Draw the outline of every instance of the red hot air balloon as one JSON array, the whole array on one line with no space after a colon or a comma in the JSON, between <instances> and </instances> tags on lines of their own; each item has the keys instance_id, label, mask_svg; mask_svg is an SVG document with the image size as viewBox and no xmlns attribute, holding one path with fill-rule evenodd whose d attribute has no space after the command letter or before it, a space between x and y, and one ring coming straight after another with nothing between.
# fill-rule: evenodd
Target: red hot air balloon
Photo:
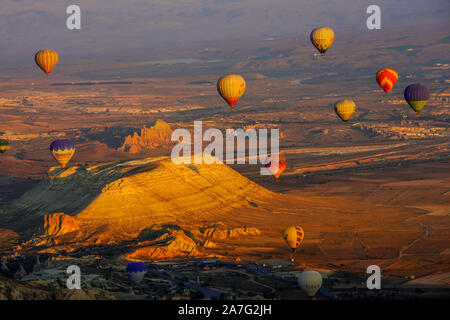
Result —
<instances>
[{"instance_id":1,"label":"red hot air balloon","mask_svg":"<svg viewBox=\"0 0 450 320\"><path fill-rule=\"evenodd\" d=\"M278 161L279 162L270 162L264 166L269 169L269 170L273 175L276 179L278 179L284 171L286 169L287 163L286 158L281 155L280 154Z\"/></svg>"},{"instance_id":2,"label":"red hot air balloon","mask_svg":"<svg viewBox=\"0 0 450 320\"><path fill-rule=\"evenodd\" d=\"M398 80L398 74L394 69L388 68L384 68L380 70L379 70L376 75L376 80L379 85L385 92L387 95L390 92Z\"/></svg>"}]
</instances>

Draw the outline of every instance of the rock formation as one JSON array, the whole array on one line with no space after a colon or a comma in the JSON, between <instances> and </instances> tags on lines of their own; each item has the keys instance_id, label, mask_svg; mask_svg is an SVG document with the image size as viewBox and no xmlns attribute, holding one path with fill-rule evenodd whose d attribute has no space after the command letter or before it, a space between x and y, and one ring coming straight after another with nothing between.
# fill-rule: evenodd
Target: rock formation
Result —
<instances>
[{"instance_id":1,"label":"rock formation","mask_svg":"<svg viewBox=\"0 0 450 320\"><path fill-rule=\"evenodd\" d=\"M43 235L48 236L54 236L52 237L61 236L79 230L79 227L75 221L76 220L72 217L63 213L55 213L51 214L45 214L44 216Z\"/></svg>"},{"instance_id":2,"label":"rock formation","mask_svg":"<svg viewBox=\"0 0 450 320\"><path fill-rule=\"evenodd\" d=\"M194 257L205 256L198 249L197 243L182 230L171 230L154 241L146 243L140 243L144 246L127 255L127 259L132 260L168 259L184 257Z\"/></svg>"},{"instance_id":3,"label":"rock formation","mask_svg":"<svg viewBox=\"0 0 450 320\"><path fill-rule=\"evenodd\" d=\"M14 280L0 276L0 300L113 300L116 298L102 290L97 289L77 290L71 290L64 288L51 288L44 285Z\"/></svg>"},{"instance_id":4,"label":"rock formation","mask_svg":"<svg viewBox=\"0 0 450 320\"><path fill-rule=\"evenodd\" d=\"M204 237L208 238L217 239L230 239L246 237L251 236L255 236L260 234L260 232L257 228L251 227L226 227L223 223L215 223L207 227L200 230Z\"/></svg>"},{"instance_id":5,"label":"rock formation","mask_svg":"<svg viewBox=\"0 0 450 320\"><path fill-rule=\"evenodd\" d=\"M39 272L42 268L39 258L39 256L36 256L36 262L33 266L32 271L32 273Z\"/></svg>"},{"instance_id":6,"label":"rock formation","mask_svg":"<svg viewBox=\"0 0 450 320\"><path fill-rule=\"evenodd\" d=\"M3 273L8 273L9 271L9 269L7 265L7 261L6 257L2 256L0 260L0 271L5 272Z\"/></svg>"},{"instance_id":7,"label":"rock formation","mask_svg":"<svg viewBox=\"0 0 450 320\"><path fill-rule=\"evenodd\" d=\"M171 146L171 137L172 131L170 126L165 122L161 120L157 120L154 126L149 128L146 127L142 128L140 134L136 132L132 135L126 137L122 147L119 148L119 150L131 153L137 153L142 152L148 150Z\"/></svg>"},{"instance_id":8,"label":"rock formation","mask_svg":"<svg viewBox=\"0 0 450 320\"><path fill-rule=\"evenodd\" d=\"M14 278L19 279L20 279L26 276L27 274L25 270L22 265L23 264L20 264L19 269L14 275Z\"/></svg>"},{"instance_id":9,"label":"rock formation","mask_svg":"<svg viewBox=\"0 0 450 320\"><path fill-rule=\"evenodd\" d=\"M63 293L55 297L59 300L115 300L115 298L111 295L107 293L97 289L91 289L87 290L79 289L76 289L72 290L65 290L61 292Z\"/></svg>"},{"instance_id":10,"label":"rock formation","mask_svg":"<svg viewBox=\"0 0 450 320\"><path fill-rule=\"evenodd\" d=\"M204 241L203 246L205 248L213 248L217 246L215 243L209 240L205 240L207 241Z\"/></svg>"},{"instance_id":11,"label":"rock formation","mask_svg":"<svg viewBox=\"0 0 450 320\"><path fill-rule=\"evenodd\" d=\"M52 299L53 293L47 288L40 285L21 282L6 278L0 276L0 300L48 300Z\"/></svg>"}]
</instances>

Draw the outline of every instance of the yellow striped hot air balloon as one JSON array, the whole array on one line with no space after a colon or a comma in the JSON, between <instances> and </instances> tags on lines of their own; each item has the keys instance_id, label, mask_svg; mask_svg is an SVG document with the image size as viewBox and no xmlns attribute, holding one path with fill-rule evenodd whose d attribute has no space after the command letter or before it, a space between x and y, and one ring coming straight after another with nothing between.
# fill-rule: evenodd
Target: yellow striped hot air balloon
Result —
<instances>
[{"instance_id":1,"label":"yellow striped hot air balloon","mask_svg":"<svg viewBox=\"0 0 450 320\"><path fill-rule=\"evenodd\" d=\"M335 107L335 111L338 116L344 121L348 121L356 110L356 105L354 101L352 100L345 99L336 103Z\"/></svg>"},{"instance_id":2,"label":"yellow striped hot air balloon","mask_svg":"<svg viewBox=\"0 0 450 320\"><path fill-rule=\"evenodd\" d=\"M313 30L310 35L310 39L312 43L316 48L322 55L323 56L328 49L329 49L333 42L335 37L334 32L331 28L325 27L320 27Z\"/></svg>"},{"instance_id":3,"label":"yellow striped hot air balloon","mask_svg":"<svg viewBox=\"0 0 450 320\"><path fill-rule=\"evenodd\" d=\"M299 226L291 226L287 228L286 228L283 233L283 237L286 242L293 252L295 252L295 251L301 243L304 237L304 233L303 229Z\"/></svg>"},{"instance_id":4,"label":"yellow striped hot air balloon","mask_svg":"<svg viewBox=\"0 0 450 320\"><path fill-rule=\"evenodd\" d=\"M48 77L50 73L56 65L59 59L59 57L56 51L49 49L44 49L46 50L41 50L36 53L35 57L35 61L38 66L46 73L47 77Z\"/></svg>"},{"instance_id":5,"label":"yellow striped hot air balloon","mask_svg":"<svg viewBox=\"0 0 450 320\"><path fill-rule=\"evenodd\" d=\"M217 89L219 93L226 102L230 105L231 109L233 109L233 107L242 96L244 94L246 87L245 79L241 76L236 74L229 74L224 76L223 76L218 80L217 85Z\"/></svg>"},{"instance_id":6,"label":"yellow striped hot air balloon","mask_svg":"<svg viewBox=\"0 0 450 320\"><path fill-rule=\"evenodd\" d=\"M75 146L73 142L69 140L65 139L61 140L56 140L51 143L50 147L50 151L55 159L60 165L64 170L72 157L75 151Z\"/></svg>"}]
</instances>

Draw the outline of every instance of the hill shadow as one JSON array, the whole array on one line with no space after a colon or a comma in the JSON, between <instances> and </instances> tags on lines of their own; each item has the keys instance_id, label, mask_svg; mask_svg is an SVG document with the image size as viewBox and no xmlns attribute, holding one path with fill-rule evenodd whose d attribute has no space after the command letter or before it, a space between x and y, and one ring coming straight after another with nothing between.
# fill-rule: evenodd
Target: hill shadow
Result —
<instances>
[{"instance_id":1,"label":"hill shadow","mask_svg":"<svg viewBox=\"0 0 450 320\"><path fill-rule=\"evenodd\" d=\"M120 148L124 142L126 137L132 135L136 132L140 132L140 129L128 127L114 126L116 127L105 127L103 131L99 132L90 132L86 133L87 140L93 140L98 141L107 145L108 147L116 149Z\"/></svg>"},{"instance_id":2,"label":"hill shadow","mask_svg":"<svg viewBox=\"0 0 450 320\"><path fill-rule=\"evenodd\" d=\"M0 225L2 228L9 229L23 236L31 235L42 223L44 214L62 212L71 216L75 216L87 208L102 192L107 185L121 179L145 172L153 171L159 165L152 159L142 159L144 160L126 161L128 160L101 165L70 167L65 170L58 168L49 172L49 176L40 182L33 188L7 205L0 207Z\"/></svg>"}]
</instances>

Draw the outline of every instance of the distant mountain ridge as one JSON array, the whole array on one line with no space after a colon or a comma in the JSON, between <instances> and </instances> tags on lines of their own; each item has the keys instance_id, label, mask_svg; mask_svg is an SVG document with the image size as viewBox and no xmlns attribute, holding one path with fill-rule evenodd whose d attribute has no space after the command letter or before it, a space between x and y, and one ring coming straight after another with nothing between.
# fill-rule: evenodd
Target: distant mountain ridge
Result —
<instances>
[{"instance_id":1,"label":"distant mountain ridge","mask_svg":"<svg viewBox=\"0 0 450 320\"><path fill-rule=\"evenodd\" d=\"M331 1L281 0L275 2L267 0L225 1L221 0L209 1L196 0L174 1L148 1L132 0L128 1L96 0L81 3L81 30L67 30L66 25L66 7L72 3L44 0L37 1L29 0L3 0L0 15L0 28L6 36L2 40L0 47L4 56L13 59L26 56L41 48L51 47L61 52L62 57L70 55L93 59L99 52L102 59L120 51L130 56L136 49L147 55L163 44L192 43L203 41L217 41L226 42L251 38L302 37L307 34L317 25L328 25L334 28L359 33L365 31L370 32L365 25L369 3L352 0ZM449 7L444 1L409 0L411 1L383 1L380 5L382 12L382 30L392 33L400 27L420 28L432 22L438 26L444 27L447 20ZM336 35L342 38L342 31Z\"/></svg>"}]
</instances>

